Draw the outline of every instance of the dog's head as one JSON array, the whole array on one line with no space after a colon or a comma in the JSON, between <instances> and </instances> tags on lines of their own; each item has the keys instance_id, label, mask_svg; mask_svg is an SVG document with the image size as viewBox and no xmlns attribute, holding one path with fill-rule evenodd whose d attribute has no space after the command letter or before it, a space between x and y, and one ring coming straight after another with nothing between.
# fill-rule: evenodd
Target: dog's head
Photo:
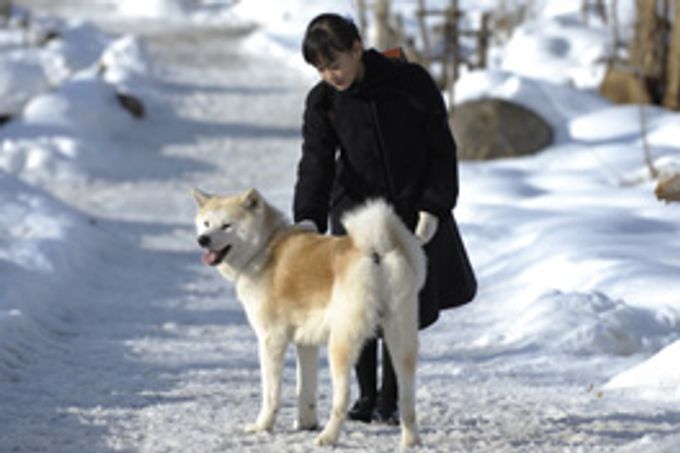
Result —
<instances>
[{"instance_id":1,"label":"dog's head","mask_svg":"<svg viewBox=\"0 0 680 453\"><path fill-rule=\"evenodd\" d=\"M208 265L214 266L224 263L233 267L238 267L246 263L258 252L269 235L271 230L267 224L268 212L268 206L260 194L254 189L249 190L242 194L231 196L217 196L207 194L197 189L193 189L192 195L198 207L195 222L198 244L204 249L203 262Z\"/></svg>"}]
</instances>

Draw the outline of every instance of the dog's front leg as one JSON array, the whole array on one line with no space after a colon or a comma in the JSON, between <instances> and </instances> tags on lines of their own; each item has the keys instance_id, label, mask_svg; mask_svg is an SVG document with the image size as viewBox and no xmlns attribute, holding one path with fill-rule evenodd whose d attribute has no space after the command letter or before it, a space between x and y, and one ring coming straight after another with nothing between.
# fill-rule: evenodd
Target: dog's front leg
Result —
<instances>
[{"instance_id":1,"label":"dog's front leg","mask_svg":"<svg viewBox=\"0 0 680 453\"><path fill-rule=\"evenodd\" d=\"M318 423L316 406L317 390L318 368L318 346L313 346L297 345L297 385L298 407L298 416L294 428L301 430L312 430L318 428Z\"/></svg>"},{"instance_id":2,"label":"dog's front leg","mask_svg":"<svg viewBox=\"0 0 680 453\"><path fill-rule=\"evenodd\" d=\"M280 397L283 360L284 355L287 345L287 340L284 335L269 335L263 338L259 338L259 353L261 372L262 396L262 406L256 422L246 426L246 432L254 432L269 431L272 429L278 409Z\"/></svg>"}]
</instances>

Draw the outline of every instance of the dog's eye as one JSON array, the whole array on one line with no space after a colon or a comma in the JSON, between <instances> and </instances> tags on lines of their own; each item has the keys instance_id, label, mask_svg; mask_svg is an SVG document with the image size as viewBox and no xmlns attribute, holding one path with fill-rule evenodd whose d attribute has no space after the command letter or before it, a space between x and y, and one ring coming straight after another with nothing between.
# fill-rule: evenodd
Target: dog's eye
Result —
<instances>
[{"instance_id":1,"label":"dog's eye","mask_svg":"<svg viewBox=\"0 0 680 453\"><path fill-rule=\"evenodd\" d=\"M211 227L210 226L210 222L206 220L206 221L203 222L204 226L207 228Z\"/></svg>"},{"instance_id":2,"label":"dog's eye","mask_svg":"<svg viewBox=\"0 0 680 453\"><path fill-rule=\"evenodd\" d=\"M224 225L223 224L221 228L224 232L225 231L231 228L231 224L225 224Z\"/></svg>"}]
</instances>

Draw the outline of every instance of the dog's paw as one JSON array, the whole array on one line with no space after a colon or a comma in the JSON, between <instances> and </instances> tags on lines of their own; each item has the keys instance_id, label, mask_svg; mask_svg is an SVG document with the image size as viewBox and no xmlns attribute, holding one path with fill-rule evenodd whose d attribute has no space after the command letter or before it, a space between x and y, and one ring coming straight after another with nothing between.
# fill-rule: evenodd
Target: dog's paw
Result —
<instances>
[{"instance_id":1,"label":"dog's paw","mask_svg":"<svg viewBox=\"0 0 680 453\"><path fill-rule=\"evenodd\" d=\"M266 426L268 425L258 422L254 422L256 423L252 423L245 426L244 431L247 433L258 433L262 432L269 431L271 430L271 426Z\"/></svg>"},{"instance_id":2,"label":"dog's paw","mask_svg":"<svg viewBox=\"0 0 680 453\"><path fill-rule=\"evenodd\" d=\"M329 432L325 429L322 433L317 436L315 443L318 446L331 446L336 444L338 438L338 434Z\"/></svg>"},{"instance_id":3,"label":"dog's paw","mask_svg":"<svg viewBox=\"0 0 680 453\"><path fill-rule=\"evenodd\" d=\"M319 427L317 415L315 410L303 410L298 413L297 420L295 421L293 426L295 430L303 430L310 431L317 430Z\"/></svg>"},{"instance_id":4,"label":"dog's paw","mask_svg":"<svg viewBox=\"0 0 680 453\"><path fill-rule=\"evenodd\" d=\"M316 431L319 427L319 423L315 420L296 420L293 425L293 430L304 431Z\"/></svg>"},{"instance_id":5,"label":"dog's paw","mask_svg":"<svg viewBox=\"0 0 680 453\"><path fill-rule=\"evenodd\" d=\"M411 448L416 447L422 445L418 434L415 432L404 430L401 437L401 448Z\"/></svg>"},{"instance_id":6,"label":"dog's paw","mask_svg":"<svg viewBox=\"0 0 680 453\"><path fill-rule=\"evenodd\" d=\"M244 427L244 431L247 433L256 433L262 431L257 423L250 423L252 424L248 424Z\"/></svg>"}]
</instances>

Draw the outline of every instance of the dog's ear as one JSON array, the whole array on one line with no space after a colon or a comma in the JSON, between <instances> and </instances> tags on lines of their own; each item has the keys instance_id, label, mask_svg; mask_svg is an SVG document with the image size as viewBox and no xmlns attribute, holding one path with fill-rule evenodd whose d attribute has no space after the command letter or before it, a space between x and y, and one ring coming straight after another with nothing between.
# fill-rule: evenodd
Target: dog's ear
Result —
<instances>
[{"instance_id":1,"label":"dog's ear","mask_svg":"<svg viewBox=\"0 0 680 453\"><path fill-rule=\"evenodd\" d=\"M245 209L249 210L253 210L257 208L261 205L262 200L261 196L257 190L253 188L245 192L242 196L241 202L241 206Z\"/></svg>"},{"instance_id":2,"label":"dog's ear","mask_svg":"<svg viewBox=\"0 0 680 453\"><path fill-rule=\"evenodd\" d=\"M212 196L202 191L197 188L193 188L192 191L192 196L196 204L199 208L203 207L211 197Z\"/></svg>"}]
</instances>

